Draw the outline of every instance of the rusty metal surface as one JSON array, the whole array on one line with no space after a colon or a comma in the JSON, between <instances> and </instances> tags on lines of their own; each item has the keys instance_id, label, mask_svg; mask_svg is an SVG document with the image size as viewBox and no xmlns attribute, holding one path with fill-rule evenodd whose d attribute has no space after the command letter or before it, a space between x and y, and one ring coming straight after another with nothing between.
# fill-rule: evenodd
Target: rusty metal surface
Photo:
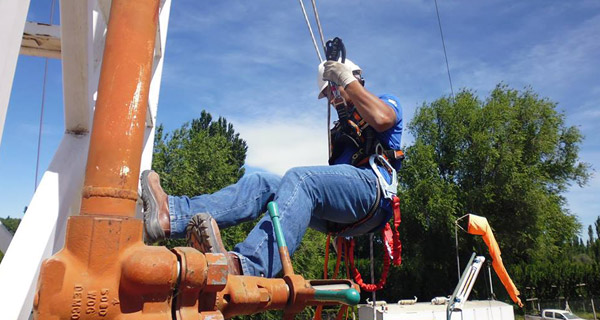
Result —
<instances>
[{"instance_id":1,"label":"rusty metal surface","mask_svg":"<svg viewBox=\"0 0 600 320\"><path fill-rule=\"evenodd\" d=\"M207 276L205 292L216 292L220 291L224 289L227 283L228 274L229 274L227 258L225 254L216 254L206 253L205 256L207 263Z\"/></svg>"},{"instance_id":2,"label":"rusty metal surface","mask_svg":"<svg viewBox=\"0 0 600 320\"><path fill-rule=\"evenodd\" d=\"M286 317L290 318L308 305L335 304L330 302L318 302L314 300L314 290L310 281L297 274L276 279L228 274L225 254L203 254L192 248L177 248L170 251L163 247L151 247L143 245L141 237L142 223L139 219L92 215L71 217L68 223L66 246L63 250L43 264L34 307L34 319L172 319L173 314L177 320L199 319L221 319L239 315L247 315L274 309L285 310ZM344 280L324 280L316 283L345 283L358 289L352 282Z\"/></svg>"},{"instance_id":3,"label":"rusty metal surface","mask_svg":"<svg viewBox=\"0 0 600 320\"><path fill-rule=\"evenodd\" d=\"M288 251L287 246L283 246L278 248L279 253L282 265L283 275L286 276L290 276L294 274L291 258Z\"/></svg>"},{"instance_id":4,"label":"rusty metal surface","mask_svg":"<svg viewBox=\"0 0 600 320\"><path fill-rule=\"evenodd\" d=\"M222 291L218 292L217 309L222 312L226 319L236 315L247 315L274 309L283 309L287 306L289 291L287 284L283 279L279 278L276 279L259 277L230 275L227 281L227 285Z\"/></svg>"},{"instance_id":5,"label":"rusty metal surface","mask_svg":"<svg viewBox=\"0 0 600 320\"><path fill-rule=\"evenodd\" d=\"M81 205L81 214L97 214L127 216L134 216L138 181L144 134L147 105L155 44L159 4L159 0L136 1L122 0L116 0L112 2L98 91L98 96L95 111L86 171L85 186L86 193Z\"/></svg>"},{"instance_id":6,"label":"rusty metal surface","mask_svg":"<svg viewBox=\"0 0 600 320\"><path fill-rule=\"evenodd\" d=\"M186 247L178 247L171 250L178 256L180 264L180 274L178 288L178 293L175 299L175 312L176 320L198 320L199 301L200 291L206 286L207 274L208 269L206 259L204 255L195 249Z\"/></svg>"},{"instance_id":7,"label":"rusty metal surface","mask_svg":"<svg viewBox=\"0 0 600 320\"><path fill-rule=\"evenodd\" d=\"M140 220L105 217L83 216L69 218L65 248L42 264L37 292L34 301L34 319L138 319L144 317L158 319L170 319L172 294L178 278L176 256L164 247L147 247L142 243L141 234L142 224Z\"/></svg>"}]
</instances>

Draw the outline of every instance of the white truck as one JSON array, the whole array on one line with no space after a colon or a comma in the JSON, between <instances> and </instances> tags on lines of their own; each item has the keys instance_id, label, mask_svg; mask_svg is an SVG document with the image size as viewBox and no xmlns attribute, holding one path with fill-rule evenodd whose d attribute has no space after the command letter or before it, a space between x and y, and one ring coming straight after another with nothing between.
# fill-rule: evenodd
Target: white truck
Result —
<instances>
[{"instance_id":1,"label":"white truck","mask_svg":"<svg viewBox=\"0 0 600 320\"><path fill-rule=\"evenodd\" d=\"M564 320L583 320L583 319L566 310L552 309L544 309L541 314L541 316L525 315L525 320L557 320L555 319Z\"/></svg>"}]
</instances>

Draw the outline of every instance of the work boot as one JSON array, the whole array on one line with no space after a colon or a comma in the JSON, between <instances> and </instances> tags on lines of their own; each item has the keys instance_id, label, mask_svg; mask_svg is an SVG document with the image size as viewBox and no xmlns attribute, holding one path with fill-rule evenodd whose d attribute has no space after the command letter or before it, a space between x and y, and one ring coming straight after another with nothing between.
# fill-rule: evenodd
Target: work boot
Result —
<instances>
[{"instance_id":1,"label":"work boot","mask_svg":"<svg viewBox=\"0 0 600 320\"><path fill-rule=\"evenodd\" d=\"M243 274L239 257L235 254L228 252L225 248L222 241L219 228L214 218L209 213L200 213L192 217L186 228L186 233L188 245L204 253L219 253L227 255L229 273L233 275L241 275Z\"/></svg>"},{"instance_id":2,"label":"work boot","mask_svg":"<svg viewBox=\"0 0 600 320\"><path fill-rule=\"evenodd\" d=\"M170 219L168 203L168 196L161 187L159 174L152 170L145 170L142 174L140 180L141 180L143 209L144 231L144 238L146 243L150 244L169 237L170 233Z\"/></svg>"}]
</instances>

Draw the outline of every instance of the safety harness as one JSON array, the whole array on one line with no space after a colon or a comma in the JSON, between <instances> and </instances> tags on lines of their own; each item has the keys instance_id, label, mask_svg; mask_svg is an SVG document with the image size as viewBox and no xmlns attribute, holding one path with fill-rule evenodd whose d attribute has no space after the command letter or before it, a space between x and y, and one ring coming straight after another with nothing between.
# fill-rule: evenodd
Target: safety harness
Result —
<instances>
[{"instance_id":1,"label":"safety harness","mask_svg":"<svg viewBox=\"0 0 600 320\"><path fill-rule=\"evenodd\" d=\"M404 154L402 150L395 150L385 146L376 137L376 132L361 116L353 105L349 107L341 96L334 99L333 105L338 115L338 119L331 130L331 154L329 160L330 166L337 159L346 148L355 148L357 151L352 155L350 164L359 167L365 165L373 154L382 156L387 160L400 161L404 159Z\"/></svg>"},{"instance_id":2,"label":"safety harness","mask_svg":"<svg viewBox=\"0 0 600 320\"><path fill-rule=\"evenodd\" d=\"M344 254L349 263L349 268L352 272L354 281L364 290L370 292L380 290L385 284L391 262L397 266L401 264L401 251L402 247L398 230L401 220L400 201L396 194L397 190L397 174L395 168L389 163L388 159L400 161L404 158L403 150L395 150L386 146L376 138L376 132L362 117L351 104L350 107L343 98L339 99L336 97L333 102L335 108L338 114L338 120L331 131L332 143L329 163L333 164L336 158L342 154L343 150L350 147L358 150L351 156L351 164L358 167L369 165L378 178L377 191L377 199L365 217L354 223L329 233L328 238L334 236L357 226L370 219L379 207L381 194L391 202L394 216L393 229L388 222L382 231L382 237L386 251L384 255L383 268L381 278L377 284L366 284L354 263L354 252L355 242L353 238L338 241L338 255ZM386 169L391 177L391 183L388 183L379 170L379 165Z\"/></svg>"}]
</instances>

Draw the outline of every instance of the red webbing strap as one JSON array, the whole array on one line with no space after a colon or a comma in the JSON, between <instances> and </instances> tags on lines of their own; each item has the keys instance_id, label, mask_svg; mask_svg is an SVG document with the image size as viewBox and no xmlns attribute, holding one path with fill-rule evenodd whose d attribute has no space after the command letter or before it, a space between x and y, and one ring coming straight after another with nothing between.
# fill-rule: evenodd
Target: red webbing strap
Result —
<instances>
[{"instance_id":1,"label":"red webbing strap","mask_svg":"<svg viewBox=\"0 0 600 320\"><path fill-rule=\"evenodd\" d=\"M393 230L393 237L391 245L392 245L393 263L394 265L398 266L402 263L401 256L402 246L401 241L399 237L399 233L398 228L400 226L401 220L400 203L400 199L396 196L394 196L393 199L394 227Z\"/></svg>"},{"instance_id":2,"label":"red webbing strap","mask_svg":"<svg viewBox=\"0 0 600 320\"><path fill-rule=\"evenodd\" d=\"M383 268L381 278L377 284L365 284L360 273L354 263L354 239L346 240L349 248L348 251L348 255L350 267L354 275L354 281L364 290L370 292L376 291L382 289L386 282L391 262L398 267L401 263L401 257L402 245L399 236L398 228L401 222L400 201L398 197L394 195L392 206L393 204L394 223L393 228L387 223L382 231L382 236L386 253L383 257Z\"/></svg>"}]
</instances>

